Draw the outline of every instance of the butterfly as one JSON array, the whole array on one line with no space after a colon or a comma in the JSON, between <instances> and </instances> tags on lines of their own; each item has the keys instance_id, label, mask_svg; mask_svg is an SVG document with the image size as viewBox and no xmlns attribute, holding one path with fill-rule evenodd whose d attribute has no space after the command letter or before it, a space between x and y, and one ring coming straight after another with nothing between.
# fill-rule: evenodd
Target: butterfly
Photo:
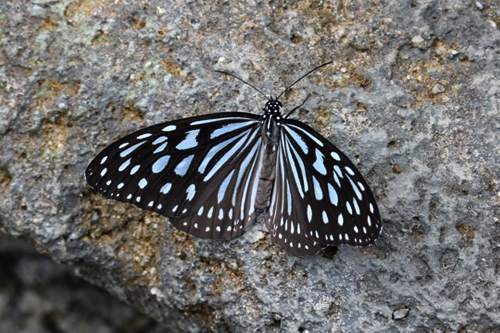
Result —
<instances>
[{"instance_id":1,"label":"butterfly","mask_svg":"<svg viewBox=\"0 0 500 333\"><path fill-rule=\"evenodd\" d=\"M176 228L196 237L212 239L238 236L253 225L261 213L273 241L294 256L313 255L326 246L346 244L364 246L373 243L383 229L376 201L367 183L351 161L337 148L308 125L288 117L305 102L282 116L283 104L278 100L287 90L309 74L331 62L315 68L294 82L275 98L269 97L248 83L230 73L220 72L234 77L255 89L267 99L262 115L233 112L216 113L176 120L148 127L121 138L104 149L89 165L85 173L89 185L103 196L166 216Z\"/></svg>"}]
</instances>

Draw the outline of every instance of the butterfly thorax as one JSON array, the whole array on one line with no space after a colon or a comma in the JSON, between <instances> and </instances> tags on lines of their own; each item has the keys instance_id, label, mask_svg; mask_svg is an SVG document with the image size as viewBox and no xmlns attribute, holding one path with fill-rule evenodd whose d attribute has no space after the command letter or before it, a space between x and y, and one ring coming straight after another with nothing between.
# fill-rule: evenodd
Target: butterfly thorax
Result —
<instances>
[{"instance_id":1,"label":"butterfly thorax","mask_svg":"<svg viewBox=\"0 0 500 333\"><path fill-rule=\"evenodd\" d=\"M282 103L276 100L269 100L263 110L265 114L263 117L264 125L261 130L261 135L263 142L259 158L260 172L255 207L262 210L269 207L270 200L273 188L274 181L276 173L276 159L280 136L280 129L281 111Z\"/></svg>"}]
</instances>

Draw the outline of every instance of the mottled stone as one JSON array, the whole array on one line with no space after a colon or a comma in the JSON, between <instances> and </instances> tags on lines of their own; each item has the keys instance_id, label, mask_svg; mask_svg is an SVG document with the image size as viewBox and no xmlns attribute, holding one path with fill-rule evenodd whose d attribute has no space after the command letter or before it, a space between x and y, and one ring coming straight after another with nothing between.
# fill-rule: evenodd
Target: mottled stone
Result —
<instances>
[{"instance_id":1,"label":"mottled stone","mask_svg":"<svg viewBox=\"0 0 500 333\"><path fill-rule=\"evenodd\" d=\"M481 9L471 1L363 1L241 2L23 1L6 1L0 9L0 227L11 235L26 239L61 263L162 323L173 332L283 332L493 331L500 331L498 274L500 269L499 178L500 85L498 16L491 4ZM262 96L239 82L215 73L213 69L228 70L274 96L288 83L315 66L331 60L335 62L301 82L282 97L286 111L301 103L309 93L313 96L293 116L314 127L343 151L366 177L377 198L385 230L374 245L366 248L344 247L314 257L292 258L272 242L261 219L242 237L224 240L197 240L173 228L164 217L102 198L87 186L83 173L88 163L107 144L135 130L164 121L213 112L238 111L259 113L265 102ZM406 316L393 314L401 304L411 310ZM425 40L425 48L413 45L415 35Z\"/></svg>"}]
</instances>

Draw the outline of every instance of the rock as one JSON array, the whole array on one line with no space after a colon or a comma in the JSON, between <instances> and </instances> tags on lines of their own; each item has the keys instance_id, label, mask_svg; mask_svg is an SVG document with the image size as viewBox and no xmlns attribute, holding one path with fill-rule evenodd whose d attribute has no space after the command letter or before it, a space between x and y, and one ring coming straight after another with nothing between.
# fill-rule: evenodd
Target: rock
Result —
<instances>
[{"instance_id":1,"label":"rock","mask_svg":"<svg viewBox=\"0 0 500 333\"><path fill-rule=\"evenodd\" d=\"M424 39L419 35L415 36L411 39L411 41L413 46L416 47L423 49L426 49L426 43Z\"/></svg>"},{"instance_id":2,"label":"rock","mask_svg":"<svg viewBox=\"0 0 500 333\"><path fill-rule=\"evenodd\" d=\"M109 2L29 2L14 0L1 7L0 20L2 51L0 55L0 227L7 233L26 240L78 274L157 320L172 332L292 332L371 331L497 331L500 326L497 283L500 239L498 180L499 123L498 118L499 56L493 46L498 44L499 35L474 5L454 1L418 2L404 7L399 0L372 2L350 2L344 6L331 6L326 2L279 3L274 8L263 2L205 4L200 2L179 3ZM301 258L291 257L271 241L262 219L244 236L225 240L195 239L175 229L161 216L103 198L90 189L82 175L87 165L107 144L139 128L174 119L213 112L238 111L259 113L266 100L251 88L214 72L214 68L230 70L266 93L277 95L284 86L320 63L335 61L298 84L281 98L288 110L302 102L309 92L312 98L292 116L316 128L345 153L366 177L378 199L385 229L375 245L365 248L343 246L322 255ZM400 321L391 319L396 309L388 304L404 304L412 312ZM434 40L423 48L421 39L430 40ZM29 12L35 4L43 9Z\"/></svg>"},{"instance_id":3,"label":"rock","mask_svg":"<svg viewBox=\"0 0 500 333\"><path fill-rule=\"evenodd\" d=\"M435 94L437 94L445 92L445 88L440 84L436 84L432 89L432 93Z\"/></svg>"}]
</instances>

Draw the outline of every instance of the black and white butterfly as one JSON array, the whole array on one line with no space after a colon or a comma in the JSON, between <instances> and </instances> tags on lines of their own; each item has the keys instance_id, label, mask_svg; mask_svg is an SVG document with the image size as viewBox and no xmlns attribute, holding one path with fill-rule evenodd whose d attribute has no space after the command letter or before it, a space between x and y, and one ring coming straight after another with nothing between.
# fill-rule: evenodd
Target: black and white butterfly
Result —
<instances>
[{"instance_id":1,"label":"black and white butterfly","mask_svg":"<svg viewBox=\"0 0 500 333\"><path fill-rule=\"evenodd\" d=\"M372 192L360 173L345 155L309 126L288 117L297 107L284 116L281 114L282 104L279 99L283 92L277 97L268 99L261 115L233 112L210 114L172 121L145 128L116 141L106 148L91 162L86 171L86 177L90 186L107 198L133 204L143 209L165 215L176 228L194 236L202 238L222 238L238 236L253 225L258 214L262 212L272 240L292 255L298 256L315 254L325 246L345 244L364 246L374 242L382 228L378 208ZM312 70L288 87L285 91L304 77L327 63Z\"/></svg>"}]
</instances>

